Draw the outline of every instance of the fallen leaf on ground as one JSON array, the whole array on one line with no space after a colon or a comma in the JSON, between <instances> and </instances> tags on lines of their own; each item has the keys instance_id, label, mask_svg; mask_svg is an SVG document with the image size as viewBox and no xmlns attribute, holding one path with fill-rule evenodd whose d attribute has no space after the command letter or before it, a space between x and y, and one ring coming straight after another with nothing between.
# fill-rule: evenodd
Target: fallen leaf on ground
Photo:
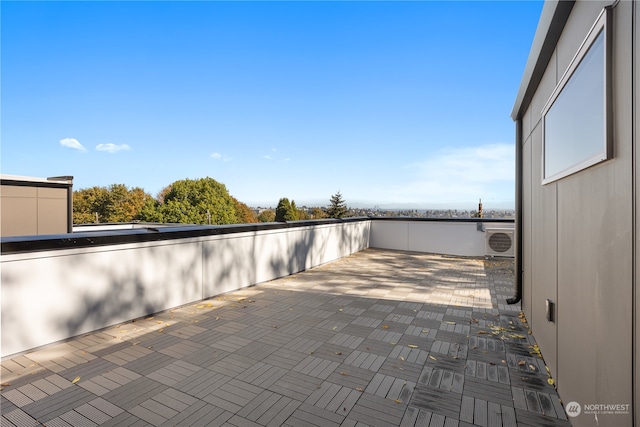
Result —
<instances>
[{"instance_id":1,"label":"fallen leaf on ground","mask_svg":"<svg viewBox=\"0 0 640 427\"><path fill-rule=\"evenodd\" d=\"M74 384L78 382L81 378L82 377L78 376L74 378L72 382L72 384Z\"/></svg>"},{"instance_id":2,"label":"fallen leaf on ground","mask_svg":"<svg viewBox=\"0 0 640 427\"><path fill-rule=\"evenodd\" d=\"M382 328L385 329L389 329L389 326L387 325L382 325Z\"/></svg>"},{"instance_id":3,"label":"fallen leaf on ground","mask_svg":"<svg viewBox=\"0 0 640 427\"><path fill-rule=\"evenodd\" d=\"M398 399L396 399L393 401L397 404L403 403L402 402L402 401Z\"/></svg>"},{"instance_id":4,"label":"fallen leaf on ground","mask_svg":"<svg viewBox=\"0 0 640 427\"><path fill-rule=\"evenodd\" d=\"M548 378L547 382L551 385L554 385L555 381L551 378Z\"/></svg>"},{"instance_id":5,"label":"fallen leaf on ground","mask_svg":"<svg viewBox=\"0 0 640 427\"><path fill-rule=\"evenodd\" d=\"M434 356L430 355L429 354L429 358L433 360L437 360Z\"/></svg>"},{"instance_id":6,"label":"fallen leaf on ground","mask_svg":"<svg viewBox=\"0 0 640 427\"><path fill-rule=\"evenodd\" d=\"M419 347L416 345L409 344L408 347L410 348L414 348L414 349Z\"/></svg>"}]
</instances>

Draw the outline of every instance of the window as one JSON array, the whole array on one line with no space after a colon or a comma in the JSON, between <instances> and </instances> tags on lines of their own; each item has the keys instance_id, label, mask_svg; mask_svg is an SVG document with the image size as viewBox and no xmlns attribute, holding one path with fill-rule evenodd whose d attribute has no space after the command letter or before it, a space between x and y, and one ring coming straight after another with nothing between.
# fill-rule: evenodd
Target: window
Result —
<instances>
[{"instance_id":1,"label":"window","mask_svg":"<svg viewBox=\"0 0 640 427\"><path fill-rule=\"evenodd\" d=\"M602 12L559 82L542 112L543 122L543 136L542 183L547 184L611 158L612 139L610 122L611 116L610 85L610 53L611 9L606 8Z\"/></svg>"}]
</instances>

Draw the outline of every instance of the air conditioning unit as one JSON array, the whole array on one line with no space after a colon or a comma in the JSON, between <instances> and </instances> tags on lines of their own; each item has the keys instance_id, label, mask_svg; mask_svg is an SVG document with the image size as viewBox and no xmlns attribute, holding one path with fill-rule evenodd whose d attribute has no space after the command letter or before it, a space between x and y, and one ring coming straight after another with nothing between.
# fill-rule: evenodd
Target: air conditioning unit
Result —
<instances>
[{"instance_id":1,"label":"air conditioning unit","mask_svg":"<svg viewBox=\"0 0 640 427\"><path fill-rule=\"evenodd\" d=\"M514 229L506 228L486 228L486 238L485 255L489 256L510 257L514 257L514 248L515 244L514 237Z\"/></svg>"}]
</instances>

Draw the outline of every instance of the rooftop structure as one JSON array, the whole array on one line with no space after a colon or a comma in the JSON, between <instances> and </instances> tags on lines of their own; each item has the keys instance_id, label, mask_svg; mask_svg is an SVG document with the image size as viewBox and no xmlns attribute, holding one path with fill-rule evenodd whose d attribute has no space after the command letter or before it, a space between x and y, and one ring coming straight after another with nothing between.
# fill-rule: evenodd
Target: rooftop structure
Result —
<instances>
[{"instance_id":1,"label":"rooftop structure","mask_svg":"<svg viewBox=\"0 0 640 427\"><path fill-rule=\"evenodd\" d=\"M619 426L639 425L640 385L640 317L638 313L638 272L640 268L640 222L638 158L640 42L638 27L638 0L624 1L550 1L545 3L512 115L516 123L517 183L517 229L518 241L516 276L524 311L564 401L575 402L575 424L582 426L612 425ZM619 411L598 409L614 403ZM586 405L590 410L576 411Z\"/></svg>"}]
</instances>

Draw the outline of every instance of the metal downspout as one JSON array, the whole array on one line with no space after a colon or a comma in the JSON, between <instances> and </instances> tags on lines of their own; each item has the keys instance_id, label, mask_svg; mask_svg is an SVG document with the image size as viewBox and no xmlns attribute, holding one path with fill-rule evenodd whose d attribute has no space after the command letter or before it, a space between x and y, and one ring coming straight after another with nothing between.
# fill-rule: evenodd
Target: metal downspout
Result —
<instances>
[{"instance_id":1,"label":"metal downspout","mask_svg":"<svg viewBox=\"0 0 640 427\"><path fill-rule=\"evenodd\" d=\"M507 304L515 304L521 301L522 297L523 275L522 257L523 249L523 226L522 222L523 202L522 191L523 193L523 178L522 174L523 168L522 128L522 116L516 120L516 176L515 215L516 243L515 270L515 293L513 297L506 300Z\"/></svg>"}]
</instances>

